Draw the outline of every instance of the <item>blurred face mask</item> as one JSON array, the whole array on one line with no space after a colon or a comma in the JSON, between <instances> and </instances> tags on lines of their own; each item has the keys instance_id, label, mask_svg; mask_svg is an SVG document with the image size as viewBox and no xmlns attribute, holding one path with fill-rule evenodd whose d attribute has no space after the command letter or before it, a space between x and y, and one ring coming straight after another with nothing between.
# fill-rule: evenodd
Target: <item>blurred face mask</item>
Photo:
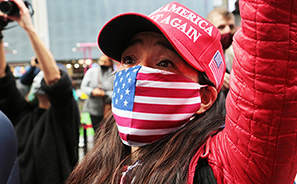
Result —
<instances>
[{"instance_id":1,"label":"blurred face mask","mask_svg":"<svg viewBox=\"0 0 297 184\"><path fill-rule=\"evenodd\" d=\"M100 66L102 70L108 70L110 67L109 66L101 65Z\"/></svg>"},{"instance_id":2,"label":"blurred face mask","mask_svg":"<svg viewBox=\"0 0 297 184\"><path fill-rule=\"evenodd\" d=\"M165 136L178 130L187 124L192 116L200 109L201 103L200 92L201 85L183 76L170 72L138 65L133 67L117 72L115 77L113 94L112 99L112 111L118 128L119 134L124 144L131 146L141 146L153 143Z\"/></svg>"},{"instance_id":3,"label":"blurred face mask","mask_svg":"<svg viewBox=\"0 0 297 184\"><path fill-rule=\"evenodd\" d=\"M38 94L45 94L45 93L41 88L41 82L44 76L44 75L43 71L41 71L34 77L33 82L31 88L33 94L37 95Z\"/></svg>"},{"instance_id":4,"label":"blurred face mask","mask_svg":"<svg viewBox=\"0 0 297 184\"><path fill-rule=\"evenodd\" d=\"M226 34L222 34L221 37L221 43L223 47L223 50L225 50L230 47L230 44L231 46L233 39L233 35L235 34L229 33L224 33Z\"/></svg>"}]
</instances>

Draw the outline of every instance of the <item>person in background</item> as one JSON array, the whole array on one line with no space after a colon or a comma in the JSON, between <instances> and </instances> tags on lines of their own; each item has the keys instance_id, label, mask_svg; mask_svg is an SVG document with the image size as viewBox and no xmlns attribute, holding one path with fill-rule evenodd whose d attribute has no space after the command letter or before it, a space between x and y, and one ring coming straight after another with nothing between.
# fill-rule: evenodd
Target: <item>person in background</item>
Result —
<instances>
[{"instance_id":1,"label":"person in background","mask_svg":"<svg viewBox=\"0 0 297 184\"><path fill-rule=\"evenodd\" d=\"M207 20L212 23L215 27L217 27L219 31L221 34L221 42L223 47L225 60L226 62L226 72L224 78L224 82L222 88L222 89L219 94L219 95L223 97L220 98L220 102L224 109L223 114L224 112L225 115L226 111L225 105L226 97L229 91L229 83L230 73L232 69L232 67L234 55L233 46L232 48L233 34L234 36L236 30L235 19L234 15L226 9L222 7L216 7L218 8L214 8L211 12L209 12L207 16Z\"/></svg>"},{"instance_id":2,"label":"person in background","mask_svg":"<svg viewBox=\"0 0 297 184\"><path fill-rule=\"evenodd\" d=\"M20 80L22 84L30 86L32 83L34 78L40 71L39 64L37 58L34 56L33 56L30 61L30 66L29 70L26 71L26 73L24 73L20 79Z\"/></svg>"},{"instance_id":3,"label":"person in background","mask_svg":"<svg viewBox=\"0 0 297 184\"><path fill-rule=\"evenodd\" d=\"M32 86L39 105L35 106L29 103L16 87L15 79L10 70L9 66L6 61L3 44L0 44L0 110L7 116L14 126L18 141L18 157L20 173L20 180L22 184L29 184L36 183L40 184L47 183L62 183L68 177L78 160L78 144L79 134L78 130L80 121L79 110L76 102L73 97L71 80L65 71L60 70L52 54L39 37L33 25L29 11L22 0L12 0L19 7L19 16L9 16L0 12L0 16L5 20L9 19L18 23L24 30L27 34L30 40L41 70L34 78Z\"/></svg>"},{"instance_id":4,"label":"person in background","mask_svg":"<svg viewBox=\"0 0 297 184\"><path fill-rule=\"evenodd\" d=\"M17 83L17 87L25 97L27 101L33 104L38 104L38 100L37 99L32 92L32 88L31 88L33 81L34 77L40 72L40 70L37 58L35 56L31 57L30 66L30 68L16 81ZM21 89L25 87L27 89L26 91Z\"/></svg>"},{"instance_id":5,"label":"person in background","mask_svg":"<svg viewBox=\"0 0 297 184\"><path fill-rule=\"evenodd\" d=\"M235 24L237 28L235 29L239 29L241 26L241 20L240 13L239 4L239 0L236 0L234 4L235 6L235 8L232 12L235 17Z\"/></svg>"},{"instance_id":6,"label":"person in background","mask_svg":"<svg viewBox=\"0 0 297 184\"><path fill-rule=\"evenodd\" d=\"M296 112L297 104L297 39L296 35L297 25L297 0L240 0L242 28L235 33L233 45L235 55L230 78L230 90L226 99L227 114L225 120L218 110L217 95L221 89L226 68L220 39L221 35L217 28L195 12L176 2L169 3L147 16L139 13L125 13L115 16L105 24L99 33L98 45L103 53L122 64L115 75L114 92L112 100L112 112L98 131L94 146L74 170L66 183L101 183L140 184L157 183L181 184L216 183L293 183L297 170L297 116Z\"/></svg>"},{"instance_id":7,"label":"person in background","mask_svg":"<svg viewBox=\"0 0 297 184\"><path fill-rule=\"evenodd\" d=\"M223 48L225 56L226 64L226 68L227 74L231 72L234 55L226 55L227 50L231 49L233 51L232 43L233 35L234 35L236 31L235 18L233 14L226 9L222 7L218 7L209 12L207 16L207 20L210 22L215 26L216 26L221 34L221 41Z\"/></svg>"},{"instance_id":8,"label":"person in background","mask_svg":"<svg viewBox=\"0 0 297 184\"><path fill-rule=\"evenodd\" d=\"M93 68L88 69L83 78L81 85L81 90L90 97L85 100L83 106L82 111L90 114L92 125L95 131L100 127L100 123L104 116L105 108L110 108L111 98L113 87L114 76L113 75L113 61L105 55L101 55L98 61L99 67Z\"/></svg>"},{"instance_id":9,"label":"person in background","mask_svg":"<svg viewBox=\"0 0 297 184\"><path fill-rule=\"evenodd\" d=\"M30 88L33 81L33 78L39 73L40 69L38 67L38 63L36 63L37 60L35 56L34 55L31 59L30 63L30 67L21 77L16 80L17 88L19 89L23 96L28 97L28 93L30 92Z\"/></svg>"}]
</instances>

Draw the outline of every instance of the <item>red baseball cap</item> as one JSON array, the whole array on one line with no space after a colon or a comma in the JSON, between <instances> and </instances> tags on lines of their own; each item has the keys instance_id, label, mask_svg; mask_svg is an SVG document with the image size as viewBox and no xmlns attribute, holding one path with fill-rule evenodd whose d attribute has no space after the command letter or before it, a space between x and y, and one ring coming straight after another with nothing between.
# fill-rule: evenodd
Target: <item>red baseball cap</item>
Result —
<instances>
[{"instance_id":1,"label":"red baseball cap","mask_svg":"<svg viewBox=\"0 0 297 184\"><path fill-rule=\"evenodd\" d=\"M148 16L138 13L124 13L116 16L107 22L100 31L98 37L98 46L104 54L115 60L120 61L122 53L133 36L140 32L148 31L161 32L168 40L180 56L193 67L201 72L205 72L208 78L215 84L217 91L221 89L226 66L223 53L223 49L220 40L221 35L216 27L204 18L182 5L176 2L172 2L158 9Z\"/></svg>"}]
</instances>

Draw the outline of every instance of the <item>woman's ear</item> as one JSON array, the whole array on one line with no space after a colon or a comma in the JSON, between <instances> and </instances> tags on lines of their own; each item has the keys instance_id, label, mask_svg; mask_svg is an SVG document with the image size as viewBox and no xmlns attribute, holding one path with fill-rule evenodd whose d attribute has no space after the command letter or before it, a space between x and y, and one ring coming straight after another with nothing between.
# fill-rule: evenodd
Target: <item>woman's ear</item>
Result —
<instances>
[{"instance_id":1,"label":"woman's ear","mask_svg":"<svg viewBox=\"0 0 297 184\"><path fill-rule=\"evenodd\" d=\"M197 114L201 114L203 113L210 108L215 101L217 97L218 92L217 91L213 86L206 86L208 87L201 88L200 91L201 101L201 105L200 109L195 113Z\"/></svg>"}]
</instances>

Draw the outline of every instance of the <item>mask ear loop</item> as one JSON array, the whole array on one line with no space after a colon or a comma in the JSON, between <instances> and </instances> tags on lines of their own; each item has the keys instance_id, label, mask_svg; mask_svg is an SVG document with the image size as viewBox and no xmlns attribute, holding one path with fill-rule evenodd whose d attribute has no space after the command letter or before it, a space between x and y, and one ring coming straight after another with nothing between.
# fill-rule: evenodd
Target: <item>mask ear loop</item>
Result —
<instances>
[{"instance_id":1,"label":"mask ear loop","mask_svg":"<svg viewBox=\"0 0 297 184\"><path fill-rule=\"evenodd\" d=\"M199 87L199 91L200 93L200 89L203 88L210 86L207 84L199 84L198 82L198 84L200 88ZM191 121L196 117L196 113L195 113L190 117L189 121ZM200 97L201 100L201 95L199 95Z\"/></svg>"},{"instance_id":2,"label":"mask ear loop","mask_svg":"<svg viewBox=\"0 0 297 184\"><path fill-rule=\"evenodd\" d=\"M201 84L203 85L199 84L200 85L200 89L206 87L210 86L207 84Z\"/></svg>"}]
</instances>

